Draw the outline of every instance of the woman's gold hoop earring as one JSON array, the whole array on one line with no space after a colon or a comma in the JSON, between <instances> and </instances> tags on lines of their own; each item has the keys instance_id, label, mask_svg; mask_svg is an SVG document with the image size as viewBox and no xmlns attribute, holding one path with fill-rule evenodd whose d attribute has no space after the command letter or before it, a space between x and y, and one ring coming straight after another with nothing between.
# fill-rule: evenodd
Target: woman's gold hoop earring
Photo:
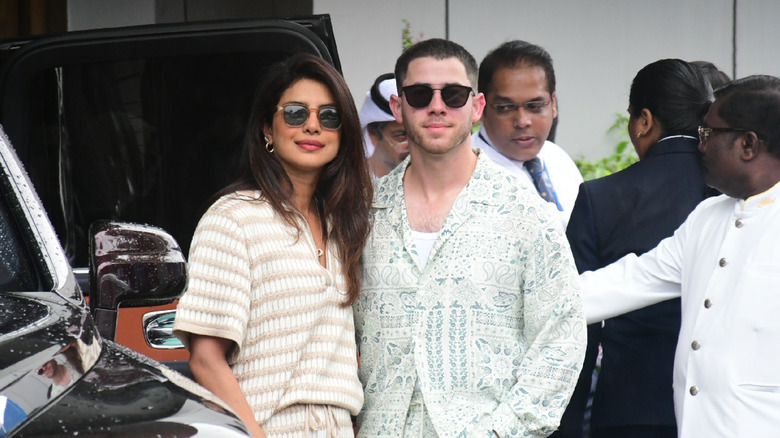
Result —
<instances>
[{"instance_id":1,"label":"woman's gold hoop earring","mask_svg":"<svg viewBox=\"0 0 780 438\"><path fill-rule=\"evenodd\" d=\"M274 149L273 144L270 143L268 137L266 136L264 136L265 146L265 148L269 154L274 152Z\"/></svg>"},{"instance_id":2,"label":"woman's gold hoop earring","mask_svg":"<svg viewBox=\"0 0 780 438\"><path fill-rule=\"evenodd\" d=\"M640 137L643 135L644 135L644 131L640 131L637 136Z\"/></svg>"}]
</instances>

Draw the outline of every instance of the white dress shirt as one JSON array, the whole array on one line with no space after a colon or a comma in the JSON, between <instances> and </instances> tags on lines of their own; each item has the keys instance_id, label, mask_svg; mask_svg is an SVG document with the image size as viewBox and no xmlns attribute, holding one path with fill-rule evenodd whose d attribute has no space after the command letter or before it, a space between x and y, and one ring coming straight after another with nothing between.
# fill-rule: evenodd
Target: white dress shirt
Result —
<instances>
[{"instance_id":1,"label":"white dress shirt","mask_svg":"<svg viewBox=\"0 0 780 438\"><path fill-rule=\"evenodd\" d=\"M568 223L570 215L578 194L579 187L583 180L582 176L573 160L561 147L554 143L546 141L538 155L544 165L557 196L563 210L558 213L565 230ZM505 156L494 147L483 125L478 133L472 134L472 146L484 150L486 155L496 163L533 185L533 181L530 174L521 161L514 160Z\"/></svg>"},{"instance_id":2,"label":"white dress shirt","mask_svg":"<svg viewBox=\"0 0 780 438\"><path fill-rule=\"evenodd\" d=\"M675 409L680 437L780 437L780 293L780 183L769 190L743 201L723 195L703 201L673 235L659 243L656 248L640 257L630 254L605 268L581 275L586 315L590 323L598 321L674 297L682 297L682 324L675 357L674 384Z\"/></svg>"}]
</instances>

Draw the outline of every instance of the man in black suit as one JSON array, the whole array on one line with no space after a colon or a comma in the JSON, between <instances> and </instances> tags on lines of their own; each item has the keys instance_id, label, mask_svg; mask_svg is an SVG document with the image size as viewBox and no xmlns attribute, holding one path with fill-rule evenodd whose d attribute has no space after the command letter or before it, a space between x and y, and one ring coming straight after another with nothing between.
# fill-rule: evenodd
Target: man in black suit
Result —
<instances>
[{"instance_id":1,"label":"man in black suit","mask_svg":"<svg viewBox=\"0 0 780 438\"><path fill-rule=\"evenodd\" d=\"M711 87L700 70L684 61L669 59L655 62L641 69L634 79L630 90L628 133L641 161L618 173L582 184L568 226L567 233L579 272L594 270L607 265L629 253L641 254L653 248L664 238L671 235L701 200L714 193L706 186L698 148L697 129L702 123L711 102ZM591 418L592 437L662 437L677 438L672 391L672 375L675 350L680 324L680 300L676 298L605 321L600 336L603 352L602 367L598 377ZM589 347L593 351L599 341L591 325ZM585 380L593 372L593 359L582 368Z\"/></svg>"}]
</instances>

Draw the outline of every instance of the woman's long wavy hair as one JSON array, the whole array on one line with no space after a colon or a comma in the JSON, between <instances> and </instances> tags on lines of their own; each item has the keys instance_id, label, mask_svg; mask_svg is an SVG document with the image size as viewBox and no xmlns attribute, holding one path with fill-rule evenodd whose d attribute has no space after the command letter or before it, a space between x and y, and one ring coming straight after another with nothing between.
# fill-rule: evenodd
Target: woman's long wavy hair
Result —
<instances>
[{"instance_id":1,"label":"woman's long wavy hair","mask_svg":"<svg viewBox=\"0 0 780 438\"><path fill-rule=\"evenodd\" d=\"M269 68L262 84L255 95L239 165L239 176L235 181L214 196L218 197L238 190L259 189L264 197L284 220L302 232L295 218L296 210L290 201L293 193L293 185L277 156L266 151L263 130L264 126L272 126L277 106L283 93L300 79L309 79L324 84L332 94L337 108L342 117L340 146L336 157L324 167L323 172L315 190L315 196L327 241L335 243L347 283L347 299L343 306L349 306L358 296L361 284L361 261L362 251L370 230L369 214L373 192L364 149L358 114L351 94L342 76L334 67L317 57L307 54L297 54Z\"/></svg>"}]
</instances>

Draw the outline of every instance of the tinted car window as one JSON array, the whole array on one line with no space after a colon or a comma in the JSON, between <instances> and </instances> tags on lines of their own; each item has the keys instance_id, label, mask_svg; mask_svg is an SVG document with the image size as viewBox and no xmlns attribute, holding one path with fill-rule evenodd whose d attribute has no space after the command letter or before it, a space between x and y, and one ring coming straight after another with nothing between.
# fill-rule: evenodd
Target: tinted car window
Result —
<instances>
[{"instance_id":1,"label":"tinted car window","mask_svg":"<svg viewBox=\"0 0 780 438\"><path fill-rule=\"evenodd\" d=\"M29 135L35 146L21 153L68 254L77 266L86 266L86 226L99 219L118 219L155 224L166 229L184 245L188 244L205 200L232 179L254 90L264 69L273 58L259 58L244 54L221 54L112 62L60 67L38 75L29 89L28 101L33 103Z\"/></svg>"}]
</instances>

